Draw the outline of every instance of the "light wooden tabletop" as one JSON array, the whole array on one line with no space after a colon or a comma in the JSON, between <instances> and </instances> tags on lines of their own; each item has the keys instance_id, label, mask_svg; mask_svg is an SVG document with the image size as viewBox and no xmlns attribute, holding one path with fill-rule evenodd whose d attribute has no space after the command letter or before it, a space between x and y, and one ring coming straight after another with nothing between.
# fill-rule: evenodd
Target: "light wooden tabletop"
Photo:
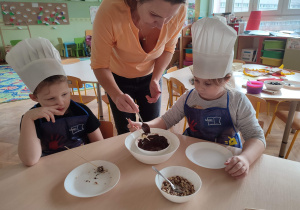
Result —
<instances>
[{"instance_id":1,"label":"light wooden tabletop","mask_svg":"<svg viewBox=\"0 0 300 210\"><path fill-rule=\"evenodd\" d=\"M99 196L90 198L78 198L67 193L64 188L64 181L69 172L85 162L70 151L66 151L44 157L35 166L28 168L22 164L0 169L0 196L1 210L19 209L98 209L186 209L241 210L247 208L252 208L272 210L280 210L299 209L300 203L300 163L270 156L264 155L253 164L247 177L241 180L232 179L223 169L207 169L194 164L185 156L185 151L188 146L201 140L181 135L177 135L180 140L180 147L169 160L155 166L160 170L166 167L175 165L187 167L195 171L201 177L203 185L196 197L187 203L181 204L172 203L164 198L158 190L154 181L156 173L152 170L151 165L144 164L136 160L126 148L124 144L127 133L108 139L73 149L88 160L104 160L112 162L119 167L121 175L119 182L112 190Z\"/></svg>"}]
</instances>

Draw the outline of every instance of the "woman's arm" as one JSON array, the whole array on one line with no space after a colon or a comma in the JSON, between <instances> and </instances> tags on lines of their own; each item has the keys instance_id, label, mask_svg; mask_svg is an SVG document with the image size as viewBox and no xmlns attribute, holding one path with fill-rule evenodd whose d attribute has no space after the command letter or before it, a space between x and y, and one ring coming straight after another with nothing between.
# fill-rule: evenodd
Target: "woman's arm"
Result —
<instances>
[{"instance_id":1,"label":"woman's arm","mask_svg":"<svg viewBox=\"0 0 300 210\"><path fill-rule=\"evenodd\" d=\"M169 52L165 51L164 51L161 56L156 59L154 68L150 84L149 88L150 90L151 96L146 96L148 103L155 103L158 99L161 94L160 85L159 86L159 81L162 76L163 73L169 64L172 58L173 54Z\"/></svg>"},{"instance_id":2,"label":"woman's arm","mask_svg":"<svg viewBox=\"0 0 300 210\"><path fill-rule=\"evenodd\" d=\"M90 141L90 142L94 142L99 141L104 139L101 132L99 128L96 129L96 130L88 134L87 135Z\"/></svg>"},{"instance_id":3,"label":"woman's arm","mask_svg":"<svg viewBox=\"0 0 300 210\"><path fill-rule=\"evenodd\" d=\"M124 112L133 113L139 112L138 106L134 103L133 99L127 94L124 94L119 88L115 81L111 71L108 69L95 69L94 72L95 75L100 84L105 90L111 98L116 105L119 110Z\"/></svg>"}]
</instances>

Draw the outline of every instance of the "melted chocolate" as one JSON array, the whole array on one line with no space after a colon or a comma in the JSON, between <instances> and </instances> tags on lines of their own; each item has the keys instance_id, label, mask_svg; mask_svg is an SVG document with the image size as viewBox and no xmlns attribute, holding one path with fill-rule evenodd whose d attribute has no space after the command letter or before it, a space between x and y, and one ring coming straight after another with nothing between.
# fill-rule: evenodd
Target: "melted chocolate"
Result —
<instances>
[{"instance_id":1,"label":"melted chocolate","mask_svg":"<svg viewBox=\"0 0 300 210\"><path fill-rule=\"evenodd\" d=\"M157 134L150 134L152 135L148 135L147 138L140 139L138 142L138 147L145 150L150 151L159 151L164 149L168 147L169 145L168 141L167 140L164 136L160 136Z\"/></svg>"}]
</instances>

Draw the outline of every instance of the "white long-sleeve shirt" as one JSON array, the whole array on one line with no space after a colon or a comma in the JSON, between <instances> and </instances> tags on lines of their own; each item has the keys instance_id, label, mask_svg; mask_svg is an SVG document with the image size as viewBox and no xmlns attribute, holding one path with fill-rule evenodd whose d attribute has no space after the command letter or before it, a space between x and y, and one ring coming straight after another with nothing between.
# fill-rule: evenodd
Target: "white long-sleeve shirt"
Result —
<instances>
[{"instance_id":1,"label":"white long-sleeve shirt","mask_svg":"<svg viewBox=\"0 0 300 210\"><path fill-rule=\"evenodd\" d=\"M187 105L191 107L200 106L204 109L212 107L216 107L227 108L227 92L229 93L229 109L231 118L235 128L237 132L241 131L240 132L246 142L248 139L255 138L261 140L266 147L266 143L264 133L256 118L255 111L251 103L245 94L244 94L233 89L232 90L228 90L223 96L215 100L208 101L201 98L196 90L193 90L189 97L187 101ZM187 97L190 91L186 91L165 114L161 116L165 123L168 129L179 122L185 115L184 112L184 105Z\"/></svg>"}]
</instances>

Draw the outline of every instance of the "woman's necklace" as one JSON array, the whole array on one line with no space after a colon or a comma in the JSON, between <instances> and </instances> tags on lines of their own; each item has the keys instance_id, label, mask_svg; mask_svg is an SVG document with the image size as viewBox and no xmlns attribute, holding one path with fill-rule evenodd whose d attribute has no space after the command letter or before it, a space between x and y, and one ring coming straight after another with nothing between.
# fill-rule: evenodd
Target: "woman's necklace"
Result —
<instances>
[{"instance_id":1,"label":"woman's necklace","mask_svg":"<svg viewBox=\"0 0 300 210\"><path fill-rule=\"evenodd\" d=\"M147 36L144 36L144 34L141 26L140 29L142 37L142 41L147 41Z\"/></svg>"}]
</instances>

